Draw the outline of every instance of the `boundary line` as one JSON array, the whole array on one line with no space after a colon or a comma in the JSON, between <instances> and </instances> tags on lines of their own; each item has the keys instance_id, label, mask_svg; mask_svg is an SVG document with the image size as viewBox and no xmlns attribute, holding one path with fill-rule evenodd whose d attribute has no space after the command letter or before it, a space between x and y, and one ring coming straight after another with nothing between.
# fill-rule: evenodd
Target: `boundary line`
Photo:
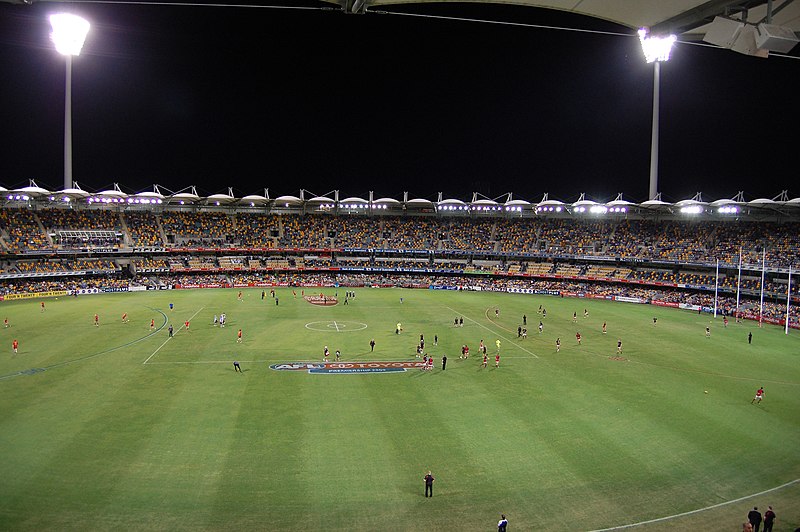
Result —
<instances>
[{"instance_id":1,"label":"boundary line","mask_svg":"<svg viewBox=\"0 0 800 532\"><path fill-rule=\"evenodd\" d=\"M795 479L779 486L772 488L763 491L713 505L681 513L649 520L629 524L606 528L593 530L589 532L605 532L630 528L653 523L661 522L702 512L742 501L750 498L759 496L782 489L793 484L800 482L800 479Z\"/></svg>"},{"instance_id":2,"label":"boundary line","mask_svg":"<svg viewBox=\"0 0 800 532\"><path fill-rule=\"evenodd\" d=\"M150 307L144 307L161 314L164 318L164 322L154 331L152 331L147 335L118 346L112 347L103 351L74 359L61 362L35 369L48 370L68 365L74 363L94 358L131 346L148 339L156 334L164 328L168 321L167 317L161 310ZM0 376L0 381L28 374L29 370L21 370L13 373Z\"/></svg>"},{"instance_id":3,"label":"boundary line","mask_svg":"<svg viewBox=\"0 0 800 532\"><path fill-rule=\"evenodd\" d=\"M148 361L160 351L172 337L168 337L146 360L142 364L144 365L148 363ZM192 320L198 314L206 307L203 306L190 317L188 321ZM174 334L175 335L184 327L183 323Z\"/></svg>"},{"instance_id":4,"label":"boundary line","mask_svg":"<svg viewBox=\"0 0 800 532\"><path fill-rule=\"evenodd\" d=\"M471 318L465 316L465 319L474 323L493 334L496 334L496 332L479 322ZM537 359L541 358L533 352L515 343L511 344L516 347L525 352L529 353L532 357ZM448 306L444 307L456 314L460 315L462 314ZM502 338L507 342L514 342L505 337L504 337ZM506 328L500 327L504 329Z\"/></svg>"}]
</instances>

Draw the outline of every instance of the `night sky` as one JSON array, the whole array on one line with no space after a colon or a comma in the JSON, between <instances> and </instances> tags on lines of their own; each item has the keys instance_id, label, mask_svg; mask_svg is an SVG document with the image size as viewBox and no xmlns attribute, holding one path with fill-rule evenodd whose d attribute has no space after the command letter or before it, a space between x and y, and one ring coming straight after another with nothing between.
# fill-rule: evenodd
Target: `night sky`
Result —
<instances>
[{"instance_id":1,"label":"night sky","mask_svg":"<svg viewBox=\"0 0 800 532\"><path fill-rule=\"evenodd\" d=\"M194 184L201 195L225 193L230 185L238 197L269 189L271 198L305 189L317 195L339 189L341 195L411 197L470 199L473 191L493 199L512 191L515 198L537 201L548 191L550 198L573 202L584 191L589 199L608 201L621 192L630 202L648 200L653 67L644 62L637 38L381 14L346 15L336 10L255 9L226 7L71 4L62 7L87 18L94 25L73 70L74 178L85 190L103 190L117 183L127 192L150 190L155 183L175 192ZM800 107L797 102L800 60L776 57L765 60L696 45L680 44L662 70L660 189L666 202L684 199L700 191L706 201L732 196L742 189L747 199L771 197L788 188L791 197L799 196L796 157ZM0 4L0 136L0 184L10 189L27 185L29 177L48 190L63 188L64 60L50 44L48 15L63 6L45 2L28 5ZM575 27L633 34L632 30L589 18L532 8L453 4L404 6L403 11Z\"/></svg>"}]
</instances>

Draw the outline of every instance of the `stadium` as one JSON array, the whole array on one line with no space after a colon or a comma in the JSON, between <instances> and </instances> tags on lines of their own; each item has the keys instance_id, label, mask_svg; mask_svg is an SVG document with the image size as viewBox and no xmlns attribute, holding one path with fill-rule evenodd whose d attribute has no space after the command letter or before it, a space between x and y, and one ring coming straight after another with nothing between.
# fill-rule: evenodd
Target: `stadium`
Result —
<instances>
[{"instance_id":1,"label":"stadium","mask_svg":"<svg viewBox=\"0 0 800 532\"><path fill-rule=\"evenodd\" d=\"M502 515L512 530L739 529L751 509L776 509L775 531L800 528L800 402L798 265L800 261L800 200L783 191L773 197L688 198L668 202L652 190L648 201L600 200L575 191L569 198L526 200L511 192L491 197L479 191L458 198L433 190L417 195L346 194L299 191L283 194L198 193L198 188L154 185L143 192L123 184L98 190L66 180L64 187L41 186L31 179L23 186L0 187L0 300L7 353L0 359L1 448L0 529L13 530L495 530ZM343 2L346 13L362 14L383 2ZM666 23L692 12L657 15ZM705 13L688 32L713 17Z\"/></svg>"}]
</instances>

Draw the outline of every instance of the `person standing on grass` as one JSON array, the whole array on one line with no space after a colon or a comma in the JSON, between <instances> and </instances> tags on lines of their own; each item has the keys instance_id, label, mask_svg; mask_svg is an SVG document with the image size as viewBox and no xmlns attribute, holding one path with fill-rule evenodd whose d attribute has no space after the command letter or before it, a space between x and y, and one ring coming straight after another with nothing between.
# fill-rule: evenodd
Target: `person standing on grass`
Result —
<instances>
[{"instance_id":1,"label":"person standing on grass","mask_svg":"<svg viewBox=\"0 0 800 532\"><path fill-rule=\"evenodd\" d=\"M560 352L561 342L560 343L560 338L557 338L556 341L556 351L557 353Z\"/></svg>"},{"instance_id":2,"label":"person standing on grass","mask_svg":"<svg viewBox=\"0 0 800 532\"><path fill-rule=\"evenodd\" d=\"M763 522L764 526L764 532L772 532L774 523L776 516L771 506L768 506L768 510L764 514L764 518Z\"/></svg>"},{"instance_id":3,"label":"person standing on grass","mask_svg":"<svg viewBox=\"0 0 800 532\"><path fill-rule=\"evenodd\" d=\"M94 324L95 326L99 326L99 318L98 314L95 314L94 317Z\"/></svg>"},{"instance_id":4,"label":"person standing on grass","mask_svg":"<svg viewBox=\"0 0 800 532\"><path fill-rule=\"evenodd\" d=\"M433 497L433 484L435 479L432 474L430 470L429 470L423 479L425 483L425 497Z\"/></svg>"},{"instance_id":5,"label":"person standing on grass","mask_svg":"<svg viewBox=\"0 0 800 532\"><path fill-rule=\"evenodd\" d=\"M14 339L12 343L12 345L13 351L15 355L18 354L18 348L19 344L17 339Z\"/></svg>"},{"instance_id":6,"label":"person standing on grass","mask_svg":"<svg viewBox=\"0 0 800 532\"><path fill-rule=\"evenodd\" d=\"M369 343L371 351L372 352L374 352L374 348L376 344L375 341L374 337L373 339L371 339Z\"/></svg>"},{"instance_id":7,"label":"person standing on grass","mask_svg":"<svg viewBox=\"0 0 800 532\"><path fill-rule=\"evenodd\" d=\"M508 522L505 515L501 513L501 518L498 522L498 532L506 532L507 528Z\"/></svg>"},{"instance_id":8,"label":"person standing on grass","mask_svg":"<svg viewBox=\"0 0 800 532\"><path fill-rule=\"evenodd\" d=\"M752 332L749 332L748 335L748 344L751 344L752 342Z\"/></svg>"},{"instance_id":9,"label":"person standing on grass","mask_svg":"<svg viewBox=\"0 0 800 532\"><path fill-rule=\"evenodd\" d=\"M442 370L444 371L446 369L447 357L446 355L443 355L442 360Z\"/></svg>"},{"instance_id":10,"label":"person standing on grass","mask_svg":"<svg viewBox=\"0 0 800 532\"><path fill-rule=\"evenodd\" d=\"M172 324L170 324L168 328L168 337L171 338L173 337L174 329Z\"/></svg>"},{"instance_id":11,"label":"person standing on grass","mask_svg":"<svg viewBox=\"0 0 800 532\"><path fill-rule=\"evenodd\" d=\"M242 331L241 327L238 331L237 336L237 343L242 343Z\"/></svg>"},{"instance_id":12,"label":"person standing on grass","mask_svg":"<svg viewBox=\"0 0 800 532\"><path fill-rule=\"evenodd\" d=\"M747 514L748 521L752 524L754 532L758 532L762 521L762 514L758 510L756 506Z\"/></svg>"},{"instance_id":13,"label":"person standing on grass","mask_svg":"<svg viewBox=\"0 0 800 532\"><path fill-rule=\"evenodd\" d=\"M235 372L237 372L241 373L242 371L240 367L240 365L238 361L234 361L233 364Z\"/></svg>"}]
</instances>

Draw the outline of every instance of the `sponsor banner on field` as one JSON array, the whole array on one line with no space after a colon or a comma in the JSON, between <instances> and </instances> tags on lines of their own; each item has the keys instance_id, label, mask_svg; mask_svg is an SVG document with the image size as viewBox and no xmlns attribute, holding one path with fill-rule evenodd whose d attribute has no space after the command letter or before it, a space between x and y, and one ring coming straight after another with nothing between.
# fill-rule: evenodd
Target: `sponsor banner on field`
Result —
<instances>
[{"instance_id":1,"label":"sponsor banner on field","mask_svg":"<svg viewBox=\"0 0 800 532\"><path fill-rule=\"evenodd\" d=\"M614 300L617 301L631 303L645 303L646 301L640 298L623 296L614 296Z\"/></svg>"},{"instance_id":2,"label":"sponsor banner on field","mask_svg":"<svg viewBox=\"0 0 800 532\"><path fill-rule=\"evenodd\" d=\"M29 299L34 298L55 297L64 296L68 295L68 291L64 290L60 290L58 291L51 291L31 293L12 294L8 294L4 295L4 300L10 300Z\"/></svg>"},{"instance_id":3,"label":"sponsor banner on field","mask_svg":"<svg viewBox=\"0 0 800 532\"><path fill-rule=\"evenodd\" d=\"M295 371L306 372L310 374L354 374L377 373L399 373L404 372L410 369L422 369L425 363L421 361L361 361L359 362L326 362L320 363L298 362L276 364L270 365L270 369L277 371Z\"/></svg>"},{"instance_id":4,"label":"sponsor banner on field","mask_svg":"<svg viewBox=\"0 0 800 532\"><path fill-rule=\"evenodd\" d=\"M653 300L651 303L656 306L659 306L675 308L679 308L679 303L673 302L669 302L657 300Z\"/></svg>"},{"instance_id":5,"label":"sponsor banner on field","mask_svg":"<svg viewBox=\"0 0 800 532\"><path fill-rule=\"evenodd\" d=\"M508 288L506 292L513 293L518 293L540 295L546 295L559 296L561 291L555 290L534 289L522 288Z\"/></svg>"}]
</instances>

